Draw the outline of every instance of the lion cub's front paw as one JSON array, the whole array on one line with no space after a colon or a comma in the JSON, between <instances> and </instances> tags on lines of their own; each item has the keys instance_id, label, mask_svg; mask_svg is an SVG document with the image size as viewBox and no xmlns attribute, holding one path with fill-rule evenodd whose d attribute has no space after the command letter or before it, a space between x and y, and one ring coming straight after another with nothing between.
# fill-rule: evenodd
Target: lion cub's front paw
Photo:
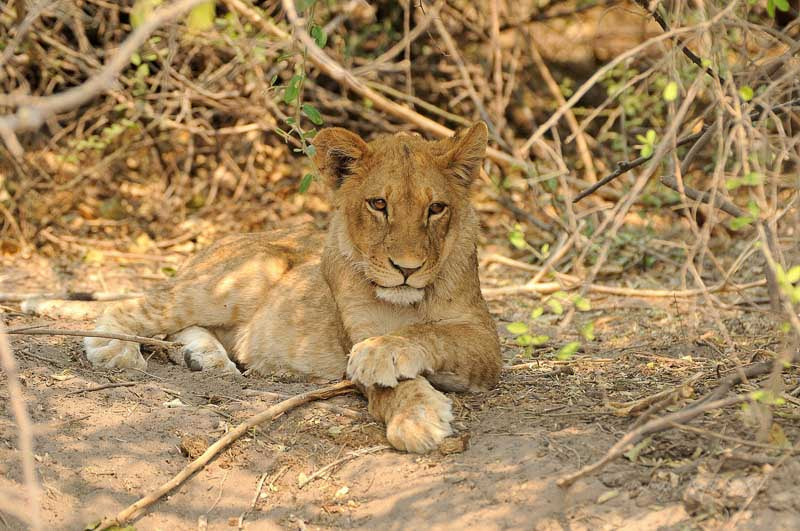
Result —
<instances>
[{"instance_id":1,"label":"lion cub's front paw","mask_svg":"<svg viewBox=\"0 0 800 531\"><path fill-rule=\"evenodd\" d=\"M131 368L143 370L147 368L147 364L140 352L138 344L134 343L103 338L86 337L84 340L84 346L88 360L96 367L103 368Z\"/></svg>"},{"instance_id":2,"label":"lion cub's front paw","mask_svg":"<svg viewBox=\"0 0 800 531\"><path fill-rule=\"evenodd\" d=\"M416 377L421 374L432 370L427 352L419 345L410 340L401 337L391 336L378 336L361 341L353 346L350 353L347 369L347 375L352 380L367 386L379 385L385 387L395 387L399 381Z\"/></svg>"},{"instance_id":3,"label":"lion cub's front paw","mask_svg":"<svg viewBox=\"0 0 800 531\"><path fill-rule=\"evenodd\" d=\"M387 438L392 446L400 450L416 453L426 453L435 449L448 436L452 434L450 423L453 419L451 400L431 386L426 380L424 384L420 384L413 396L413 402L400 405L397 411L389 420L387 424Z\"/></svg>"}]
</instances>

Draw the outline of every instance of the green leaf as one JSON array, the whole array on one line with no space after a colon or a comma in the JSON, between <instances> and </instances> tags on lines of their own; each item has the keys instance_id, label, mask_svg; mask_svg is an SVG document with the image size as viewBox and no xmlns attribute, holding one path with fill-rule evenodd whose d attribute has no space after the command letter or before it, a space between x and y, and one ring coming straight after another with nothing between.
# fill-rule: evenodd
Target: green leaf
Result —
<instances>
[{"instance_id":1,"label":"green leaf","mask_svg":"<svg viewBox=\"0 0 800 531\"><path fill-rule=\"evenodd\" d=\"M295 104L297 99L299 95L299 88L301 83L304 77L296 73L290 80L285 89L284 94L283 101L287 104Z\"/></svg>"},{"instance_id":2,"label":"green leaf","mask_svg":"<svg viewBox=\"0 0 800 531\"><path fill-rule=\"evenodd\" d=\"M753 99L754 93L753 89L749 86L746 85L739 88L739 94L742 99L747 102Z\"/></svg>"},{"instance_id":3,"label":"green leaf","mask_svg":"<svg viewBox=\"0 0 800 531\"><path fill-rule=\"evenodd\" d=\"M512 322L505 327L511 333L515 335L519 335L527 333L529 329L528 325L522 322Z\"/></svg>"},{"instance_id":4,"label":"green leaf","mask_svg":"<svg viewBox=\"0 0 800 531\"><path fill-rule=\"evenodd\" d=\"M522 334L517 336L515 340L518 345L524 347L533 345L533 337L528 334Z\"/></svg>"},{"instance_id":5,"label":"green leaf","mask_svg":"<svg viewBox=\"0 0 800 531\"><path fill-rule=\"evenodd\" d=\"M531 313L531 319L534 320L539 318L544 312L544 308L542 307L536 307Z\"/></svg>"},{"instance_id":6,"label":"green leaf","mask_svg":"<svg viewBox=\"0 0 800 531\"><path fill-rule=\"evenodd\" d=\"M677 99L678 95L678 84L674 81L670 81L665 87L663 91L663 99L668 102L671 102Z\"/></svg>"},{"instance_id":7,"label":"green leaf","mask_svg":"<svg viewBox=\"0 0 800 531\"><path fill-rule=\"evenodd\" d=\"M161 4L161 0L137 0L131 8L130 19L131 27L135 29L142 25L152 14L156 7Z\"/></svg>"},{"instance_id":8,"label":"green leaf","mask_svg":"<svg viewBox=\"0 0 800 531\"><path fill-rule=\"evenodd\" d=\"M314 157L316 154L316 149L314 145L310 144L308 144L305 148L304 153L309 157Z\"/></svg>"},{"instance_id":9,"label":"green leaf","mask_svg":"<svg viewBox=\"0 0 800 531\"><path fill-rule=\"evenodd\" d=\"M550 309L554 314L559 315L563 314L563 307L560 301L553 299L549 299L546 303Z\"/></svg>"},{"instance_id":10,"label":"green leaf","mask_svg":"<svg viewBox=\"0 0 800 531\"><path fill-rule=\"evenodd\" d=\"M794 284L800 281L800 265L793 267L789 269L785 276L786 281L790 284Z\"/></svg>"},{"instance_id":11,"label":"green leaf","mask_svg":"<svg viewBox=\"0 0 800 531\"><path fill-rule=\"evenodd\" d=\"M314 177L312 173L306 173L301 180L298 191L300 194L304 194L309 188L312 182Z\"/></svg>"},{"instance_id":12,"label":"green leaf","mask_svg":"<svg viewBox=\"0 0 800 531\"><path fill-rule=\"evenodd\" d=\"M212 27L213 27L215 19L215 0L208 0L199 4L190 11L187 20L187 26L193 31L199 32L207 30Z\"/></svg>"},{"instance_id":13,"label":"green leaf","mask_svg":"<svg viewBox=\"0 0 800 531\"><path fill-rule=\"evenodd\" d=\"M773 2L775 6L779 10L783 12L788 12L790 8L790 4L789 4L788 0L773 0Z\"/></svg>"},{"instance_id":14,"label":"green leaf","mask_svg":"<svg viewBox=\"0 0 800 531\"><path fill-rule=\"evenodd\" d=\"M756 172L750 172L742 178L741 183L748 186L757 186L762 182L762 178L760 174Z\"/></svg>"},{"instance_id":15,"label":"green leaf","mask_svg":"<svg viewBox=\"0 0 800 531\"><path fill-rule=\"evenodd\" d=\"M556 299L562 301L567 300L569 296L568 295L565 291L561 290L554 292L551 296Z\"/></svg>"},{"instance_id":16,"label":"green leaf","mask_svg":"<svg viewBox=\"0 0 800 531\"><path fill-rule=\"evenodd\" d=\"M323 125L324 121L321 115L317 109L308 103L304 103L301 107L304 114L316 125Z\"/></svg>"},{"instance_id":17,"label":"green leaf","mask_svg":"<svg viewBox=\"0 0 800 531\"><path fill-rule=\"evenodd\" d=\"M742 180L738 178L730 178L725 182L725 186L727 190L734 190L741 186L742 184Z\"/></svg>"},{"instance_id":18,"label":"green leaf","mask_svg":"<svg viewBox=\"0 0 800 531\"><path fill-rule=\"evenodd\" d=\"M577 296L574 301L575 308L579 311L587 311L591 310L591 305L590 301L586 298L579 296Z\"/></svg>"},{"instance_id":19,"label":"green leaf","mask_svg":"<svg viewBox=\"0 0 800 531\"><path fill-rule=\"evenodd\" d=\"M305 11L316 3L316 0L297 0L296 5L296 7L299 12L303 12Z\"/></svg>"},{"instance_id":20,"label":"green leaf","mask_svg":"<svg viewBox=\"0 0 800 531\"><path fill-rule=\"evenodd\" d=\"M570 359L579 349L581 345L581 343L577 341L573 341L568 343L561 348L556 355L556 359L563 361Z\"/></svg>"},{"instance_id":21,"label":"green leaf","mask_svg":"<svg viewBox=\"0 0 800 531\"><path fill-rule=\"evenodd\" d=\"M747 209L750 214L753 218L757 218L760 214L760 209L755 201L751 200L748 201Z\"/></svg>"},{"instance_id":22,"label":"green leaf","mask_svg":"<svg viewBox=\"0 0 800 531\"><path fill-rule=\"evenodd\" d=\"M657 138L656 132L652 129L649 129L646 134L646 139L649 144L654 144Z\"/></svg>"},{"instance_id":23,"label":"green leaf","mask_svg":"<svg viewBox=\"0 0 800 531\"><path fill-rule=\"evenodd\" d=\"M650 157L653 155L653 146L650 144L646 144L641 146L640 151L640 156L645 158Z\"/></svg>"},{"instance_id":24,"label":"green leaf","mask_svg":"<svg viewBox=\"0 0 800 531\"><path fill-rule=\"evenodd\" d=\"M131 57L131 62L134 66L138 66L142 63L141 57L138 52L134 52Z\"/></svg>"},{"instance_id":25,"label":"green leaf","mask_svg":"<svg viewBox=\"0 0 800 531\"><path fill-rule=\"evenodd\" d=\"M580 330L582 337L587 341L592 341L596 338L594 331L595 327L594 322L589 322L584 325Z\"/></svg>"},{"instance_id":26,"label":"green leaf","mask_svg":"<svg viewBox=\"0 0 800 531\"><path fill-rule=\"evenodd\" d=\"M546 243L542 245L540 249L540 253L546 258L549 256L550 246L548 243Z\"/></svg>"},{"instance_id":27,"label":"green leaf","mask_svg":"<svg viewBox=\"0 0 800 531\"><path fill-rule=\"evenodd\" d=\"M527 247L527 243L525 239L524 234L521 229L521 225L517 224L512 231L509 232L508 238L511 245L518 249L523 249Z\"/></svg>"},{"instance_id":28,"label":"green leaf","mask_svg":"<svg viewBox=\"0 0 800 531\"><path fill-rule=\"evenodd\" d=\"M550 337L546 335L537 335L532 338L532 341L531 346L538 346L542 345L546 343L550 340Z\"/></svg>"},{"instance_id":29,"label":"green leaf","mask_svg":"<svg viewBox=\"0 0 800 531\"><path fill-rule=\"evenodd\" d=\"M740 230L750 225L753 221L752 217L746 216L748 217L738 217L731 220L729 224L729 228L734 231Z\"/></svg>"},{"instance_id":30,"label":"green leaf","mask_svg":"<svg viewBox=\"0 0 800 531\"><path fill-rule=\"evenodd\" d=\"M622 455L631 461L635 462L641 452L645 449L650 445L652 441L652 437L647 437Z\"/></svg>"},{"instance_id":31,"label":"green leaf","mask_svg":"<svg viewBox=\"0 0 800 531\"><path fill-rule=\"evenodd\" d=\"M323 27L317 25L313 25L310 31L310 34L319 48L324 48L328 38L326 33Z\"/></svg>"}]
</instances>

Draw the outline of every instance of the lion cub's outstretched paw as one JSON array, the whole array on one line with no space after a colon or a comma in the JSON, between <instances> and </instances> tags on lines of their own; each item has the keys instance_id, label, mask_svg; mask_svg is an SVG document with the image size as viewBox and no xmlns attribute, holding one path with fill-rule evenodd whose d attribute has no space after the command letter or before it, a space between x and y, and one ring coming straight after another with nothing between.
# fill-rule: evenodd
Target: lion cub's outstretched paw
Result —
<instances>
[{"instance_id":1,"label":"lion cub's outstretched paw","mask_svg":"<svg viewBox=\"0 0 800 531\"><path fill-rule=\"evenodd\" d=\"M230 360L224 347L208 330L196 326L192 326L172 335L171 339L183 344L181 351L186 366L193 371L206 371L210 370L226 374L240 376L241 374L236 365Z\"/></svg>"},{"instance_id":2,"label":"lion cub's outstretched paw","mask_svg":"<svg viewBox=\"0 0 800 531\"><path fill-rule=\"evenodd\" d=\"M144 370L148 366L140 352L138 344L124 341L102 338L86 337L84 340L84 346L87 357L93 366L101 368L130 368Z\"/></svg>"},{"instance_id":3,"label":"lion cub's outstretched paw","mask_svg":"<svg viewBox=\"0 0 800 531\"><path fill-rule=\"evenodd\" d=\"M387 335L369 338L360 342L353 346L350 352L347 369L347 374L350 379L366 386L379 385L385 387L395 387L399 381L416 377L421 374L432 370L427 353L421 346L410 340L400 337Z\"/></svg>"},{"instance_id":4,"label":"lion cub's outstretched paw","mask_svg":"<svg viewBox=\"0 0 800 531\"><path fill-rule=\"evenodd\" d=\"M387 437L391 445L399 450L415 453L426 453L435 449L448 436L452 434L450 423L453 419L451 400L431 386L425 382L428 386L417 389L408 405L400 404L396 412L387 423Z\"/></svg>"}]
</instances>

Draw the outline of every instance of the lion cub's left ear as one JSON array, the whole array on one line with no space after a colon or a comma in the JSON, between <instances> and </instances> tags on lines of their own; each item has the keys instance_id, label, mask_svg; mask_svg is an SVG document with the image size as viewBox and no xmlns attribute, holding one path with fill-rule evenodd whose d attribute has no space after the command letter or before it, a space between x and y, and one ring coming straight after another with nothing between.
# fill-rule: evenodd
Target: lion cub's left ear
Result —
<instances>
[{"instance_id":1,"label":"lion cub's left ear","mask_svg":"<svg viewBox=\"0 0 800 531\"><path fill-rule=\"evenodd\" d=\"M464 185L469 186L477 176L484 157L488 141L488 127L483 121L479 121L466 130L459 131L453 138L448 140L448 146L444 154L438 158L438 163L443 170L450 172Z\"/></svg>"},{"instance_id":2,"label":"lion cub's left ear","mask_svg":"<svg viewBox=\"0 0 800 531\"><path fill-rule=\"evenodd\" d=\"M366 155L369 149L367 143L357 134L342 128L334 127L322 129L314 138L313 145L316 151L313 157L314 162L317 166L328 186L334 190L340 187L347 177L353 173L354 165Z\"/></svg>"}]
</instances>

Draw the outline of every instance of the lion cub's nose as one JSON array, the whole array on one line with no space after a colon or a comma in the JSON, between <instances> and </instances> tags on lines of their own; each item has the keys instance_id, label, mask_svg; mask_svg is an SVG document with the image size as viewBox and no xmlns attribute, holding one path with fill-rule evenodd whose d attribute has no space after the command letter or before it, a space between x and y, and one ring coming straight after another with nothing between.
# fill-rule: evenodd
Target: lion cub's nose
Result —
<instances>
[{"instance_id":1,"label":"lion cub's nose","mask_svg":"<svg viewBox=\"0 0 800 531\"><path fill-rule=\"evenodd\" d=\"M399 271L400 271L404 278L406 281L412 274L420 269L424 263L424 261L404 260L398 260L396 261L390 258L390 262L393 267Z\"/></svg>"}]
</instances>

